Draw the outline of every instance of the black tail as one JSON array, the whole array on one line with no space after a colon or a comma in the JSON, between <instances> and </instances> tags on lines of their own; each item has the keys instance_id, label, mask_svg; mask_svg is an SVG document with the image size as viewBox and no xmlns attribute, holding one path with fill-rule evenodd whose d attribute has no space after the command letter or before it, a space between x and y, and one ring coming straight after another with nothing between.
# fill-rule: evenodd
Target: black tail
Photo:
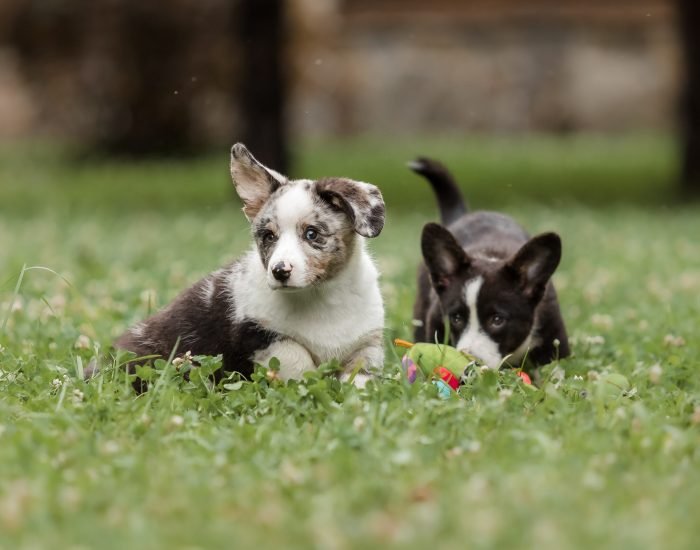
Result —
<instances>
[{"instance_id":1,"label":"black tail","mask_svg":"<svg viewBox=\"0 0 700 550\"><path fill-rule=\"evenodd\" d=\"M450 172L440 162L420 156L418 159L409 162L408 165L413 171L425 177L429 182L437 198L441 219L442 225L449 225L467 212L467 207L460 191Z\"/></svg>"}]
</instances>

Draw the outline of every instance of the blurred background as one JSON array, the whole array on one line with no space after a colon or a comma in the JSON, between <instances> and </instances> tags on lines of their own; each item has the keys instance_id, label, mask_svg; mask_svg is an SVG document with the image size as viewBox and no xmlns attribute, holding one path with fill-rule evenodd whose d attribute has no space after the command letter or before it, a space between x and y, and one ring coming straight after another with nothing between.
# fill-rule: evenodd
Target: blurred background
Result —
<instances>
[{"instance_id":1,"label":"blurred background","mask_svg":"<svg viewBox=\"0 0 700 550\"><path fill-rule=\"evenodd\" d=\"M700 10L692 0L431 0L82 0L3 0L0 6L0 157L1 197L20 191L15 184L20 159L49 162L48 158L93 163L96 159L213 158L224 167L229 146L243 140L260 160L292 175L341 174L378 181L398 203L422 197L391 190L408 176L402 163L420 153L445 160L485 203L524 196L546 201L566 197L584 201L625 200L655 201L682 193L699 194L697 129L700 125L698 40L692 32Z\"/></svg>"}]
</instances>

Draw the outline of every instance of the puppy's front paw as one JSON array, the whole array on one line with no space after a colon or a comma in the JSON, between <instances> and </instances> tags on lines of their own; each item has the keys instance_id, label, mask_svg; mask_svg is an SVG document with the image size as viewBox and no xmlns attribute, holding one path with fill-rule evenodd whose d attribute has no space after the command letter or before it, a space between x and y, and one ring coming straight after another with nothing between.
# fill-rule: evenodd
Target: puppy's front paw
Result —
<instances>
[{"instance_id":1,"label":"puppy's front paw","mask_svg":"<svg viewBox=\"0 0 700 550\"><path fill-rule=\"evenodd\" d=\"M256 352L253 358L253 361L264 366L268 366L270 360L274 357L278 359L280 364L278 375L280 379L284 381L292 379L298 380L302 378L305 372L315 370L317 367L308 351L302 346L293 340L285 339L273 343L266 349Z\"/></svg>"},{"instance_id":2,"label":"puppy's front paw","mask_svg":"<svg viewBox=\"0 0 700 550\"><path fill-rule=\"evenodd\" d=\"M340 376L340 380L344 382L348 382L352 380L354 386L361 389L365 387L368 382L373 378L370 374L367 374L362 372L358 372L353 376L353 372L345 372Z\"/></svg>"},{"instance_id":3,"label":"puppy's front paw","mask_svg":"<svg viewBox=\"0 0 700 550\"><path fill-rule=\"evenodd\" d=\"M368 381L373 378L374 373L380 370L383 364L384 356L384 351L381 344L373 344L360 349L345 363L342 373L340 376L341 381L352 381L355 386L359 388L364 388ZM378 336L378 338L381 343L381 332Z\"/></svg>"}]
</instances>

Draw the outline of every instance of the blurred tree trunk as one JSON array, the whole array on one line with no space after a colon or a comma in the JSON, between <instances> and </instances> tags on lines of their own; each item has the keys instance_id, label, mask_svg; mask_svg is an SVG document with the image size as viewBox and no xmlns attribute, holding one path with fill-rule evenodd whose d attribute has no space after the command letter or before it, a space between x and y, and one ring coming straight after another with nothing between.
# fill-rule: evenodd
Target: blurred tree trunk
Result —
<instances>
[{"instance_id":1,"label":"blurred tree trunk","mask_svg":"<svg viewBox=\"0 0 700 550\"><path fill-rule=\"evenodd\" d=\"M287 91L284 67L285 18L283 0L241 0L237 20L237 31L240 37L241 53L240 91L241 95L240 111L243 119L240 139L261 162L282 173L286 173L288 168L288 155L285 123L284 116Z\"/></svg>"},{"instance_id":2,"label":"blurred tree trunk","mask_svg":"<svg viewBox=\"0 0 700 550\"><path fill-rule=\"evenodd\" d=\"M193 138L188 92L189 75L182 63L191 46L192 23L184 4L166 0L112 2L108 0L73 0L69 2L46 2L42 0L26 0L19 14L13 39L21 55L26 72L48 98L54 91L65 93L46 111L60 111L67 106L89 121L84 125L88 129L83 137L89 144L89 149L110 154L133 156L168 155L194 152L202 146ZM80 127L79 123L73 125L53 114L48 117L68 132ZM64 74L63 79L55 78L57 73Z\"/></svg>"},{"instance_id":3,"label":"blurred tree trunk","mask_svg":"<svg viewBox=\"0 0 700 550\"><path fill-rule=\"evenodd\" d=\"M114 124L111 132L102 135L96 147L112 154L140 156L181 154L195 152L196 145L192 140L186 88L187 76L179 65L186 53L188 44L187 28L176 10L159 10L160 3L131 2L128 9L124 10L124 42L129 54L132 83L126 94L123 114L127 118L122 125Z\"/></svg>"},{"instance_id":4,"label":"blurred tree trunk","mask_svg":"<svg viewBox=\"0 0 700 550\"><path fill-rule=\"evenodd\" d=\"M685 68L684 75L685 79L681 104L681 130L682 148L681 191L686 195L700 196L700 0L678 0L680 33L683 49Z\"/></svg>"}]
</instances>

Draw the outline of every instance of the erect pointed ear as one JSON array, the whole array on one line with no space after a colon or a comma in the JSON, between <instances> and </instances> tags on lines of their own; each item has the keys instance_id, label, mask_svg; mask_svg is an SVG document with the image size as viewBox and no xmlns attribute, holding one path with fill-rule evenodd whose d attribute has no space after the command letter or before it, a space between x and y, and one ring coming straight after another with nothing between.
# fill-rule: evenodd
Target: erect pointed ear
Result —
<instances>
[{"instance_id":1,"label":"erect pointed ear","mask_svg":"<svg viewBox=\"0 0 700 550\"><path fill-rule=\"evenodd\" d=\"M509 261L504 268L510 271L517 279L523 292L533 300L538 301L542 298L548 282L560 262L561 256L561 238L555 233L545 233L534 237L524 244L520 249Z\"/></svg>"},{"instance_id":2,"label":"erect pointed ear","mask_svg":"<svg viewBox=\"0 0 700 550\"><path fill-rule=\"evenodd\" d=\"M459 272L470 265L469 257L455 238L445 227L435 223L429 223L424 226L421 241L422 253L435 290L439 293L449 286Z\"/></svg>"},{"instance_id":3,"label":"erect pointed ear","mask_svg":"<svg viewBox=\"0 0 700 550\"><path fill-rule=\"evenodd\" d=\"M243 211L248 220L252 220L257 214L273 192L280 186L287 182L285 177L259 163L242 143L236 143L231 150L230 172L237 193L244 203Z\"/></svg>"},{"instance_id":4,"label":"erect pointed ear","mask_svg":"<svg viewBox=\"0 0 700 550\"><path fill-rule=\"evenodd\" d=\"M378 188L374 185L345 178L324 178L316 181L316 190L321 198L335 208L344 212L351 220L355 230L359 235L370 238L376 237L383 229L385 218L385 206L383 198Z\"/></svg>"}]
</instances>

